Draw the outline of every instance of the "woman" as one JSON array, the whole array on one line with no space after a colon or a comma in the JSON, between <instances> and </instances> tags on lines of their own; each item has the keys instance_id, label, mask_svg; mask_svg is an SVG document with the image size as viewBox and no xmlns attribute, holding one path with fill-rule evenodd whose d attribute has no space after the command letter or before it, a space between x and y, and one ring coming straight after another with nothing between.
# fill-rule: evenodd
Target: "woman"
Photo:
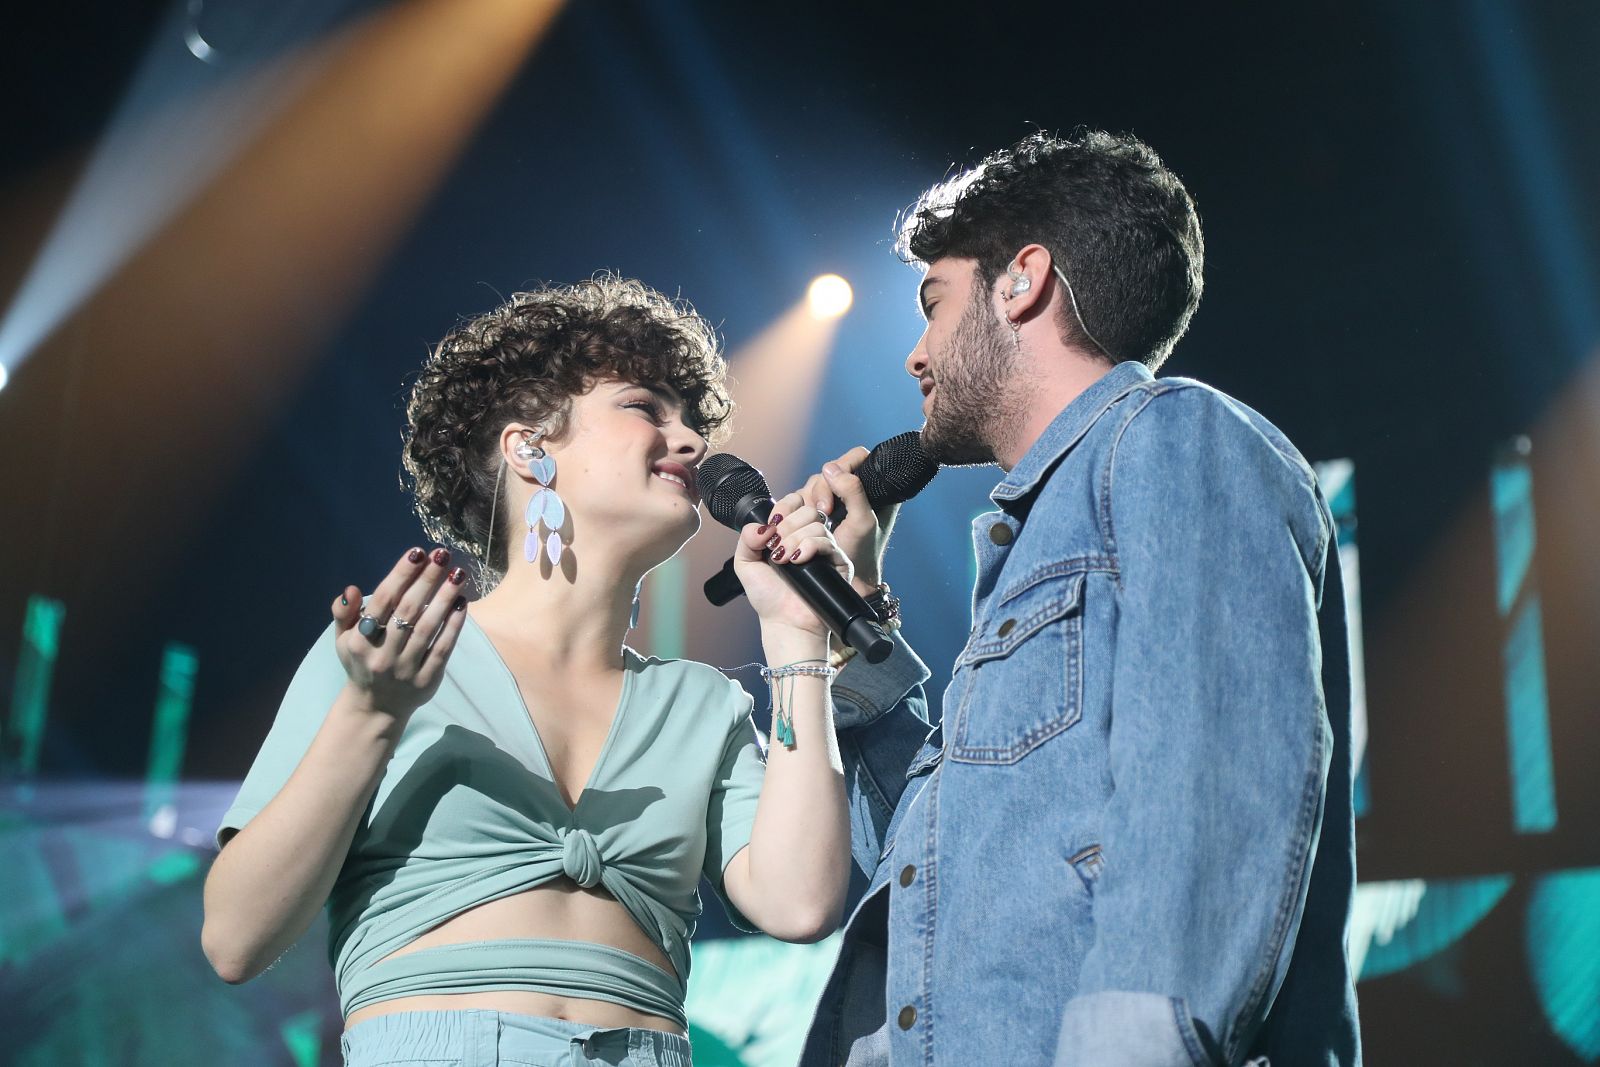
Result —
<instances>
[{"instance_id":1,"label":"woman","mask_svg":"<svg viewBox=\"0 0 1600 1067\"><path fill-rule=\"evenodd\" d=\"M850 838L840 764L828 708L828 632L773 568L823 556L848 575L850 566L813 510L741 532L735 566L757 613L777 707L794 739L761 756L745 691L706 665L641 657L623 644L642 576L674 554L700 526L693 471L730 414L723 360L704 320L635 282L602 278L525 294L453 331L435 351L411 393L404 462L429 533L457 549L410 550L368 595L352 585L332 605L333 623L303 663L217 840L222 848L205 884L204 951L222 978L241 983L263 970L304 932L326 901L350 1065L434 1058L442 1062L689 1063L683 1000L700 873L709 876L740 922L787 941L819 940L839 924L847 882ZM490 590L467 610L461 552L474 556Z\"/></svg>"}]
</instances>

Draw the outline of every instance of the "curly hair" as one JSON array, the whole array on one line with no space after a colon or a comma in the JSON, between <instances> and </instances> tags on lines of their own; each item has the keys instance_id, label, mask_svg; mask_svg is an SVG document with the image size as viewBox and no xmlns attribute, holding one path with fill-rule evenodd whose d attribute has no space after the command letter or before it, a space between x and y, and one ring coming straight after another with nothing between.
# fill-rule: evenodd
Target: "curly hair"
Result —
<instances>
[{"instance_id":1,"label":"curly hair","mask_svg":"<svg viewBox=\"0 0 1600 1067\"><path fill-rule=\"evenodd\" d=\"M1203 243L1199 218L1189 192L1152 149L1133 135L1079 130L1075 141L1040 131L984 159L976 167L925 192L899 219L897 251L906 262L927 264L946 256L977 259L977 283L987 290L1021 248L1033 242L1046 247L1072 284L1082 325L1064 307L1059 325L1065 341L1092 350L1099 347L1112 359L1136 359L1157 370L1187 328L1202 292Z\"/></svg>"},{"instance_id":2,"label":"curly hair","mask_svg":"<svg viewBox=\"0 0 1600 1067\"><path fill-rule=\"evenodd\" d=\"M413 385L406 409L402 482L413 494L415 509L430 537L471 553L487 576L505 572L507 537L496 536L488 559L483 554L501 471L497 442L506 423L519 421L543 425L552 437L563 433L573 400L601 381L616 380L670 388L683 399L685 423L714 443L721 438L733 408L726 381L726 365L712 327L684 301L673 301L637 281L604 274L576 284L516 293L500 307L459 324L436 346Z\"/></svg>"}]
</instances>

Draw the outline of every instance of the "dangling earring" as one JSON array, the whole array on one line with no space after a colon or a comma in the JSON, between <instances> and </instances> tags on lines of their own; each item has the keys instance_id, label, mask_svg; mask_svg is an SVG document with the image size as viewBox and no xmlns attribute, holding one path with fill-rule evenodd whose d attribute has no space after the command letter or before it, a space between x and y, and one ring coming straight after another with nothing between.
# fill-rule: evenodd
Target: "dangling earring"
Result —
<instances>
[{"instance_id":1,"label":"dangling earring","mask_svg":"<svg viewBox=\"0 0 1600 1067\"><path fill-rule=\"evenodd\" d=\"M1031 278L1024 273L1014 268L1009 268L1006 273L1013 283L1003 299L1008 301L1014 297L1019 296L1031 291L1032 283ZM1013 337L1014 349L1020 352L1021 348L1020 337L1020 322L1010 319L1009 324Z\"/></svg>"},{"instance_id":2,"label":"dangling earring","mask_svg":"<svg viewBox=\"0 0 1600 1067\"><path fill-rule=\"evenodd\" d=\"M629 625L629 631L638 628L641 606L641 595L643 580L642 578L636 586L635 594L632 603Z\"/></svg>"},{"instance_id":3,"label":"dangling earring","mask_svg":"<svg viewBox=\"0 0 1600 1067\"><path fill-rule=\"evenodd\" d=\"M535 491L530 499L525 516L529 531L525 540L524 556L529 563L537 561L542 548L553 566L558 565L564 548L558 533L564 524L566 513L565 505L551 485L556 475L556 462L538 444L544 434L537 430L537 436L531 434L515 447L517 457L526 462L529 473L541 487ZM545 532L541 537L538 527L542 524Z\"/></svg>"}]
</instances>

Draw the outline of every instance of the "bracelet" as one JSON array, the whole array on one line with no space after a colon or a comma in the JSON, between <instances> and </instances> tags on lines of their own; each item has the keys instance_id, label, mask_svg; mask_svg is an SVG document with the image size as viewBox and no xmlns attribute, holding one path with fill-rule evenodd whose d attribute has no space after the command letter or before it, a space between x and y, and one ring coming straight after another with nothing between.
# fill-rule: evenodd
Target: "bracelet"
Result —
<instances>
[{"instance_id":1,"label":"bracelet","mask_svg":"<svg viewBox=\"0 0 1600 1067\"><path fill-rule=\"evenodd\" d=\"M776 740L791 751L795 746L795 735L792 716L793 684L792 679L799 676L814 676L831 679L838 674L838 670L823 660L805 660L775 668L762 667L759 674L768 681L772 692L772 713L773 733ZM785 685L784 679L791 680Z\"/></svg>"},{"instance_id":2,"label":"bracelet","mask_svg":"<svg viewBox=\"0 0 1600 1067\"><path fill-rule=\"evenodd\" d=\"M859 653L855 646L845 645L831 652L828 661L829 666L837 670L842 668Z\"/></svg>"},{"instance_id":3,"label":"bracelet","mask_svg":"<svg viewBox=\"0 0 1600 1067\"><path fill-rule=\"evenodd\" d=\"M880 582L873 593L864 598L867 604L873 611L882 625L889 630L898 630L901 625L900 599L892 593L889 584Z\"/></svg>"}]
</instances>

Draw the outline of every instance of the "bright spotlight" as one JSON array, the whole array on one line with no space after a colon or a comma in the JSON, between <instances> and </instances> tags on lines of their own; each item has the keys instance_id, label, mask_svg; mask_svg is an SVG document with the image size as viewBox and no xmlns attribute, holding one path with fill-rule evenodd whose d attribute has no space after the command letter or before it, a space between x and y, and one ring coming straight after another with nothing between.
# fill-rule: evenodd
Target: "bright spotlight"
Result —
<instances>
[{"instance_id":1,"label":"bright spotlight","mask_svg":"<svg viewBox=\"0 0 1600 1067\"><path fill-rule=\"evenodd\" d=\"M831 319L840 317L848 311L853 301L853 293L848 281L836 274L826 274L816 278L808 288L807 299L810 312L816 319Z\"/></svg>"},{"instance_id":2,"label":"bright spotlight","mask_svg":"<svg viewBox=\"0 0 1600 1067\"><path fill-rule=\"evenodd\" d=\"M3 390L7 385L9 376L6 368L4 364L0 362L0 390Z\"/></svg>"}]
</instances>

